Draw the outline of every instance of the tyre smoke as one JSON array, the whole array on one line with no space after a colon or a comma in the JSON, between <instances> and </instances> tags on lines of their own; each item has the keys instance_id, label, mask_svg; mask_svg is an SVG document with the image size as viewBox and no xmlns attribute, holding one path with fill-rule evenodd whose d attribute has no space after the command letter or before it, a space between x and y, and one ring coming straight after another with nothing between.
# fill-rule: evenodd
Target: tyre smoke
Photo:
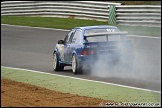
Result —
<instances>
[{"instance_id":1,"label":"tyre smoke","mask_svg":"<svg viewBox=\"0 0 162 108\"><path fill-rule=\"evenodd\" d=\"M160 45L156 46L151 46L153 47L152 49L149 49L150 44L149 43L145 43L145 41L149 41L147 40L134 39L132 42L134 49L134 58L132 62L132 68L131 65L125 65L124 63L132 60L132 58L126 57L127 58L122 58L122 56L120 56L119 59L118 63L114 63L114 58L109 56L107 55L109 54L101 54L99 55L97 60L93 65L91 69L90 75L93 76L101 77L106 78L112 77L119 78L124 78L144 80L154 81L161 82L161 59L160 54L161 54L160 50L157 49L160 48ZM122 53L122 50L123 52L121 44L117 44L117 46L120 50L121 49L118 53L120 55L124 55ZM153 52L154 50L159 52ZM155 49L154 47L156 47ZM142 46L143 45L145 46Z\"/></svg>"}]
</instances>

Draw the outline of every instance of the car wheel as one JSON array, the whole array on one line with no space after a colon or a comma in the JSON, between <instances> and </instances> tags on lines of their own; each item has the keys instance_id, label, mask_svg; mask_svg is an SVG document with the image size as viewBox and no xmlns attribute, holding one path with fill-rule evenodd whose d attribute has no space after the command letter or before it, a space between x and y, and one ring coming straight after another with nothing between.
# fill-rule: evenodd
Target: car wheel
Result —
<instances>
[{"instance_id":1,"label":"car wheel","mask_svg":"<svg viewBox=\"0 0 162 108\"><path fill-rule=\"evenodd\" d=\"M59 66L58 58L56 53L54 53L53 56L53 69L56 71L60 71L64 69L64 66Z\"/></svg>"},{"instance_id":2,"label":"car wheel","mask_svg":"<svg viewBox=\"0 0 162 108\"><path fill-rule=\"evenodd\" d=\"M79 66L75 55L73 55L72 58L72 70L74 74L82 73L80 72L82 71L80 66Z\"/></svg>"}]
</instances>

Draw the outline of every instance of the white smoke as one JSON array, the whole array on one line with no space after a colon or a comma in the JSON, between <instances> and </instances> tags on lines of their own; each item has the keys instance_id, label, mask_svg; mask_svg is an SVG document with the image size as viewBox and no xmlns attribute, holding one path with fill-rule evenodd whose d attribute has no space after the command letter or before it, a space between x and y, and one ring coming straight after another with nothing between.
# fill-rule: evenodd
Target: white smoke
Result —
<instances>
[{"instance_id":1,"label":"white smoke","mask_svg":"<svg viewBox=\"0 0 162 108\"><path fill-rule=\"evenodd\" d=\"M100 54L98 57L97 61L96 61L91 69L91 74L92 76L107 77L112 77L123 78L128 77L133 73L129 71L134 71L130 69L132 68L131 67L126 65L125 63L128 61L131 61L131 58L126 58L126 59L122 57L118 56L120 58L116 60L116 58L114 57L111 56L113 55L110 55L107 53L103 54ZM123 51L119 49L123 49L121 48L125 47L121 44L116 44L116 45L119 50L118 49L118 54L121 55L123 55Z\"/></svg>"},{"instance_id":2,"label":"white smoke","mask_svg":"<svg viewBox=\"0 0 162 108\"><path fill-rule=\"evenodd\" d=\"M156 81L161 82L161 73L159 73L161 70L161 68L157 66L153 65L155 64L151 62L154 60L151 60L150 56L147 52L137 49L134 48L134 58L132 66L133 66L131 70L131 65L128 66L124 64L123 63L130 60L130 62L132 58L124 58L120 57L120 62L119 60L120 66L119 64L115 64L113 63L114 59L106 54L100 54L100 55L97 60L93 65L91 69L90 75L93 76L101 77L106 78L112 77L119 78L137 79L144 80L152 80ZM121 44L117 44L119 49L123 48ZM122 55L122 50L118 53L121 55ZM160 62L160 60L156 62Z\"/></svg>"}]
</instances>

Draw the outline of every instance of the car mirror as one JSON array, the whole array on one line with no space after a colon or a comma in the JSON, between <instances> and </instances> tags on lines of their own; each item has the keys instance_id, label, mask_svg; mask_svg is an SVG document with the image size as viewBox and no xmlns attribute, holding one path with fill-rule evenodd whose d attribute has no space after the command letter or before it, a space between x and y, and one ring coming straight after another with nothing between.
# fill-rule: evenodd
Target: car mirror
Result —
<instances>
[{"instance_id":1,"label":"car mirror","mask_svg":"<svg viewBox=\"0 0 162 108\"><path fill-rule=\"evenodd\" d=\"M63 40L59 40L58 43L59 44L64 44L64 41Z\"/></svg>"}]
</instances>

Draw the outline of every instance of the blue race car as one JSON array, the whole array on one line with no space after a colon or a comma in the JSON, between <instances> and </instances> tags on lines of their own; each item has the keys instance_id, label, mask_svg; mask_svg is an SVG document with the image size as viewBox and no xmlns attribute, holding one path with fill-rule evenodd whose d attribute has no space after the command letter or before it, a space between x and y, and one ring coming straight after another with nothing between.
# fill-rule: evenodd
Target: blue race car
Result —
<instances>
[{"instance_id":1,"label":"blue race car","mask_svg":"<svg viewBox=\"0 0 162 108\"><path fill-rule=\"evenodd\" d=\"M72 66L72 70L74 74L82 73L83 72L87 69L93 68L93 64L99 59L100 59L104 60L107 65L112 65L110 66L121 64L125 64L122 66L126 66L132 68L134 55L133 52L133 47L131 41L132 40L127 40L126 36L127 32L121 32L117 27L113 26L99 25L101 26L92 26L76 27L71 30L66 36L63 40L58 40L58 42L55 47L53 54L53 68L55 71L59 71L63 70L65 66Z\"/></svg>"}]
</instances>

